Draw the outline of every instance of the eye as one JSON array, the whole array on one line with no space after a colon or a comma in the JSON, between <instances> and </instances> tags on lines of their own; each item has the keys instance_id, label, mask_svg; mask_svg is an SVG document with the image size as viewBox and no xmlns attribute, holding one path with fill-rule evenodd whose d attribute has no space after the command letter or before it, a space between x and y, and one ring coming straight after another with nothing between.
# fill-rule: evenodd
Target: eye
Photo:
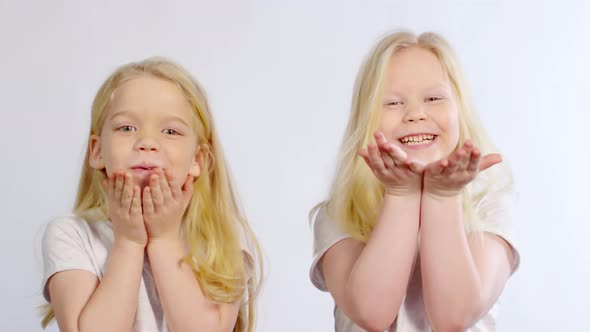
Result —
<instances>
[{"instance_id":1,"label":"eye","mask_svg":"<svg viewBox=\"0 0 590 332\"><path fill-rule=\"evenodd\" d=\"M427 102L431 102L438 101L444 99L441 97L429 97L424 100Z\"/></svg>"},{"instance_id":2,"label":"eye","mask_svg":"<svg viewBox=\"0 0 590 332\"><path fill-rule=\"evenodd\" d=\"M171 135L181 135L181 133L173 129L169 128L162 131L166 134Z\"/></svg>"},{"instance_id":3,"label":"eye","mask_svg":"<svg viewBox=\"0 0 590 332\"><path fill-rule=\"evenodd\" d=\"M126 132L130 132L138 130L134 127L129 125L125 125L118 128L117 127L117 131Z\"/></svg>"},{"instance_id":4,"label":"eye","mask_svg":"<svg viewBox=\"0 0 590 332\"><path fill-rule=\"evenodd\" d=\"M403 104L403 102L398 100L394 101L390 101L386 103L386 106L399 106Z\"/></svg>"}]
</instances>

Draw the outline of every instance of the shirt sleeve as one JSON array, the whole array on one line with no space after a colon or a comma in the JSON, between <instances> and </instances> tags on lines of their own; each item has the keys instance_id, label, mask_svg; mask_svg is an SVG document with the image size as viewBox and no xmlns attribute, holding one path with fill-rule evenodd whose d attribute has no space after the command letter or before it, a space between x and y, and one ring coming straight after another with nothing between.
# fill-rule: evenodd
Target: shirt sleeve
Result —
<instances>
[{"instance_id":1,"label":"shirt sleeve","mask_svg":"<svg viewBox=\"0 0 590 332\"><path fill-rule=\"evenodd\" d=\"M495 192L485 195L476 206L476 211L481 221L474 231L488 232L499 236L508 243L512 250L514 258L511 271L512 274L517 270L520 264L520 256L515 237L515 217L514 196L510 193L502 193Z\"/></svg>"},{"instance_id":2,"label":"shirt sleeve","mask_svg":"<svg viewBox=\"0 0 590 332\"><path fill-rule=\"evenodd\" d=\"M332 246L341 241L352 237L344 231L340 225L329 217L325 207L322 207L318 212L313 223L313 259L310 270L310 278L313 285L320 290L324 291L328 291L325 282L320 262L323 256Z\"/></svg>"},{"instance_id":3,"label":"shirt sleeve","mask_svg":"<svg viewBox=\"0 0 590 332\"><path fill-rule=\"evenodd\" d=\"M96 272L84 243L84 237L80 222L73 217L60 217L49 222L45 230L42 241L42 254L44 267L44 271L42 285L44 298L50 303L50 298L47 285L48 280L56 273L63 271L76 269L88 271L96 275Z\"/></svg>"},{"instance_id":4,"label":"shirt sleeve","mask_svg":"<svg viewBox=\"0 0 590 332\"><path fill-rule=\"evenodd\" d=\"M240 223L237 223L237 233L240 247L241 251L244 255L244 260L246 271L246 285L242 299L242 304L248 302L251 294L249 292L249 286L253 281L254 283L256 278L261 277L254 274L258 272L256 269L259 263L258 260L259 258L256 251L255 244L253 243L248 231L246 230L245 226Z\"/></svg>"}]
</instances>

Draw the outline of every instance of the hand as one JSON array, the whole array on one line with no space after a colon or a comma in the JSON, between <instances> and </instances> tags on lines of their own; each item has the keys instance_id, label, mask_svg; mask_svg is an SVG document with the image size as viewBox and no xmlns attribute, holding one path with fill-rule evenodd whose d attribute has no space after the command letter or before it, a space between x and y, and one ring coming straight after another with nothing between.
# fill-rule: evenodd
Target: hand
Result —
<instances>
[{"instance_id":1,"label":"hand","mask_svg":"<svg viewBox=\"0 0 590 332\"><path fill-rule=\"evenodd\" d=\"M112 224L115 240L127 240L145 247L147 243L147 234L142 213L140 190L139 186L134 185L133 177L129 173L115 172L112 179L106 178L103 182L103 186L107 194L109 202L109 218Z\"/></svg>"},{"instance_id":2,"label":"hand","mask_svg":"<svg viewBox=\"0 0 590 332\"><path fill-rule=\"evenodd\" d=\"M170 186L171 178L168 172L164 172L162 169L158 168L155 173L150 176L150 184L144 188L143 195L143 215L150 242L160 240L164 240L179 241L179 237L180 227L184 213L191 199L193 190L193 176L188 176L181 188L176 186Z\"/></svg>"},{"instance_id":3,"label":"hand","mask_svg":"<svg viewBox=\"0 0 590 332\"><path fill-rule=\"evenodd\" d=\"M370 143L367 148L359 150L359 155L364 159L366 163L375 175L384 185L386 193L397 196L405 196L413 194L420 193L422 185L422 176L424 166L418 162L411 160L401 148L388 141L381 132L376 132L374 136L377 144Z\"/></svg>"},{"instance_id":4,"label":"hand","mask_svg":"<svg viewBox=\"0 0 590 332\"><path fill-rule=\"evenodd\" d=\"M424 178L424 193L438 197L450 197L459 195L464 187L474 179L482 171L492 166L501 162L502 158L500 154L491 154L481 157L480 151L468 140L463 146L448 158L430 164L426 166Z\"/></svg>"}]
</instances>

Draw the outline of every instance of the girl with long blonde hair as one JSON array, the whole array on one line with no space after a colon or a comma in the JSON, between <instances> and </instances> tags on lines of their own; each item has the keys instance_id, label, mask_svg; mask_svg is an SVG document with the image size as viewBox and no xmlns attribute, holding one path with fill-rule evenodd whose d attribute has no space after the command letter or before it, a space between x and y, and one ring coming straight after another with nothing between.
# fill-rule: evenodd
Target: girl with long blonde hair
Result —
<instances>
[{"instance_id":1,"label":"girl with long blonde hair","mask_svg":"<svg viewBox=\"0 0 590 332\"><path fill-rule=\"evenodd\" d=\"M197 82L184 68L165 58L150 58L140 62L123 65L112 73L100 88L93 102L89 138L73 215L54 219L47 226L43 240L44 276L44 296L48 303L44 308L43 328L55 318L62 331L254 331L255 301L262 275L260 247L239 207L228 169L204 92Z\"/></svg>"},{"instance_id":2,"label":"girl with long blonde hair","mask_svg":"<svg viewBox=\"0 0 590 332\"><path fill-rule=\"evenodd\" d=\"M448 43L436 33L425 33L418 36L408 32L395 32L383 37L372 50L360 69L354 89L352 109L340 152L340 159L328 198L313 209L309 217L314 217L314 258L311 269L311 280L318 289L330 292L335 302L335 331L369 331L495 331L495 304L505 284L518 265L519 256L512 242L510 196L512 185L510 172L486 135L473 110L457 58Z\"/></svg>"}]
</instances>

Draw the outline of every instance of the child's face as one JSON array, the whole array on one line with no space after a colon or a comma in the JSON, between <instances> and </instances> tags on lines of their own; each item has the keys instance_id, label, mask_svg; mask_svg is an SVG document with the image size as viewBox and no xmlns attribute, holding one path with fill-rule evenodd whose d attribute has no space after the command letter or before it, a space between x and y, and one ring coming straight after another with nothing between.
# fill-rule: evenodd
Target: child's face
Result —
<instances>
[{"instance_id":1,"label":"child's face","mask_svg":"<svg viewBox=\"0 0 590 332\"><path fill-rule=\"evenodd\" d=\"M429 51L418 47L410 47L394 54L391 58L384 86L382 113L380 121L380 129L388 139L403 149L410 158L426 164L445 158L453 151L459 141L458 109L451 85L436 56Z\"/></svg>"},{"instance_id":2,"label":"child's face","mask_svg":"<svg viewBox=\"0 0 590 332\"><path fill-rule=\"evenodd\" d=\"M142 189L147 186L154 167L159 167L171 173L173 185L181 186L189 174L197 178L200 173L200 161L196 133L192 124L194 115L188 102L176 85L168 81L149 76L140 76L124 83L114 91L100 136L92 136L90 142L91 154L90 163L93 168L100 169L105 168L110 179L115 171L125 171L131 173L134 179L134 183L139 184Z\"/></svg>"}]
</instances>

